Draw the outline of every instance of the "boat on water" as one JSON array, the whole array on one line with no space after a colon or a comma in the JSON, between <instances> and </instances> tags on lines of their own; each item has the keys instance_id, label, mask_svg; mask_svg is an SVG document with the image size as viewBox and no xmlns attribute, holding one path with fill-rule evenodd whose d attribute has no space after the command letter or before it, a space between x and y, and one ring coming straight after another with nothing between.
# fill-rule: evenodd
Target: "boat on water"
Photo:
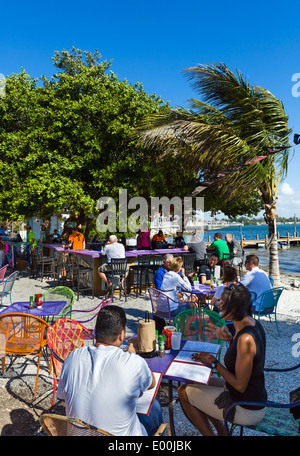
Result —
<instances>
[{"instance_id":1,"label":"boat on water","mask_svg":"<svg viewBox=\"0 0 300 456\"><path fill-rule=\"evenodd\" d=\"M278 247L283 250L288 250L290 248L290 244L286 242L283 242L279 241L278 243Z\"/></svg>"}]
</instances>

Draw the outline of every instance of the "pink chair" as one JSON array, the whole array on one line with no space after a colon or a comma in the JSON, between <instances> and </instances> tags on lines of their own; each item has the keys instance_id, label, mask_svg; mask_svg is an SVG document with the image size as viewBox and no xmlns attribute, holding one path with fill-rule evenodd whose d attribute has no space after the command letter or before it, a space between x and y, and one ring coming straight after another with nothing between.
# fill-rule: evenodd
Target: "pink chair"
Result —
<instances>
[{"instance_id":1,"label":"pink chair","mask_svg":"<svg viewBox=\"0 0 300 456\"><path fill-rule=\"evenodd\" d=\"M8 265L8 264L6 265L1 268L0 269L0 281L2 281L4 279L5 275Z\"/></svg>"}]
</instances>

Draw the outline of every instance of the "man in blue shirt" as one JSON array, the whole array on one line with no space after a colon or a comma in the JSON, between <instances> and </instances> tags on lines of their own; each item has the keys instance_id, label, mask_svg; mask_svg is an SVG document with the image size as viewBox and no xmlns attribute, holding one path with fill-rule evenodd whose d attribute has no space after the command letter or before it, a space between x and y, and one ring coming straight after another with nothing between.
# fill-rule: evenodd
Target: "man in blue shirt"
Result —
<instances>
[{"instance_id":1,"label":"man in blue shirt","mask_svg":"<svg viewBox=\"0 0 300 456\"><path fill-rule=\"evenodd\" d=\"M259 309L259 307L261 298L261 294L271 289L271 285L268 276L265 271L264 271L258 267L259 263L259 258L255 255L246 255L245 266L248 272L242 277L240 281L248 290L256 293L257 297L253 302L254 311Z\"/></svg>"},{"instance_id":2,"label":"man in blue shirt","mask_svg":"<svg viewBox=\"0 0 300 456\"><path fill-rule=\"evenodd\" d=\"M169 266L169 262L173 259L173 255L171 254L165 254L163 257L163 264L157 271L154 277L154 285L157 290L160 290L165 273L169 271L170 270Z\"/></svg>"}]
</instances>

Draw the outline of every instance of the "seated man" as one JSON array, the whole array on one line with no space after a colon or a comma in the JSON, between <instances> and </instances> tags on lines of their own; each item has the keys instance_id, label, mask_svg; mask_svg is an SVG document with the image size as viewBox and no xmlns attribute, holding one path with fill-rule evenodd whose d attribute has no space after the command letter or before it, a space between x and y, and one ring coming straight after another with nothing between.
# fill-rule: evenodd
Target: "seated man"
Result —
<instances>
[{"instance_id":1,"label":"seated man","mask_svg":"<svg viewBox=\"0 0 300 456\"><path fill-rule=\"evenodd\" d=\"M219 259L217 254L213 253L209 258L208 260L208 264L206 265L202 265L199 272L199 280L202 285L206 282L210 282L213 277L214 277L215 267L218 262L218 258Z\"/></svg>"},{"instance_id":2,"label":"seated man","mask_svg":"<svg viewBox=\"0 0 300 456\"><path fill-rule=\"evenodd\" d=\"M68 357L63 365L57 392L58 397L65 401L67 416L75 417L117 436L138 436L153 435L162 422L161 410L157 398L154 402L149 416L136 414L137 400L147 389L152 389L155 385L155 379L145 360L136 354L133 345L129 344L127 352L119 348L125 339L126 315L122 308L113 305L109 305L101 309L97 317L95 330L96 340L95 345L90 345L74 350Z\"/></svg>"},{"instance_id":3,"label":"seated man","mask_svg":"<svg viewBox=\"0 0 300 456\"><path fill-rule=\"evenodd\" d=\"M169 266L170 270L165 273L162 283L161 287L161 291L166 295L171 298L170 305L171 317L176 315L183 310L192 308L196 307L196 303L189 301L180 301L180 298L178 297L179 293L184 292L191 292L192 288L190 282L186 276L184 268L182 267L183 261L181 257L175 257L169 262ZM158 306L159 312L167 312L168 310L165 306L166 304L163 298ZM181 277L179 274L180 271Z\"/></svg>"},{"instance_id":4,"label":"seated man","mask_svg":"<svg viewBox=\"0 0 300 456\"><path fill-rule=\"evenodd\" d=\"M194 268L195 268L204 264L206 251L206 244L203 240L202 242L199 235L194 235L192 238L191 243L189 243L183 247L183 250L190 251L188 252L193 253L196 255L194 264Z\"/></svg>"},{"instance_id":5,"label":"seated man","mask_svg":"<svg viewBox=\"0 0 300 456\"><path fill-rule=\"evenodd\" d=\"M158 249L163 248L167 246L167 242L165 238L162 230L159 230L158 233L153 236L151 243L151 245L153 249L158 248Z\"/></svg>"},{"instance_id":6,"label":"seated man","mask_svg":"<svg viewBox=\"0 0 300 456\"><path fill-rule=\"evenodd\" d=\"M101 279L103 279L107 283L108 289L113 285L108 279L106 275L107 273L111 273L111 259L118 259L116 258L125 259L125 249L123 244L118 242L116 235L111 235L103 250L103 256L107 255L107 263L103 263L98 269L98 273ZM126 277L128 276L129 268L127 265ZM120 282L121 287L124 281L124 277L123 277Z\"/></svg>"},{"instance_id":7,"label":"seated man","mask_svg":"<svg viewBox=\"0 0 300 456\"><path fill-rule=\"evenodd\" d=\"M177 232L177 234L175 238L174 239L175 246L176 248L180 248L184 247L186 243L185 242L184 238L182 234L182 232Z\"/></svg>"},{"instance_id":8,"label":"seated man","mask_svg":"<svg viewBox=\"0 0 300 456\"><path fill-rule=\"evenodd\" d=\"M223 237L221 233L215 233L214 238L214 242L210 245L208 249L213 250L216 255L217 253L219 261L222 261L223 259L223 254L230 254L229 249L227 243L221 238Z\"/></svg>"},{"instance_id":9,"label":"seated man","mask_svg":"<svg viewBox=\"0 0 300 456\"><path fill-rule=\"evenodd\" d=\"M154 285L157 290L160 290L164 275L167 272L170 270L169 265L170 261L173 259L173 255L171 254L165 254L163 257L163 264L156 272L154 278Z\"/></svg>"},{"instance_id":10,"label":"seated man","mask_svg":"<svg viewBox=\"0 0 300 456\"><path fill-rule=\"evenodd\" d=\"M271 289L271 285L268 276L265 271L264 271L258 267L259 263L259 258L255 255L246 255L245 266L248 272L242 277L240 281L249 291L254 291L257 295L257 299L252 302L254 309L258 311L260 301L259 296L264 292Z\"/></svg>"},{"instance_id":11,"label":"seated man","mask_svg":"<svg viewBox=\"0 0 300 456\"><path fill-rule=\"evenodd\" d=\"M72 229L72 233L69 237L68 239L68 243L66 245L67 248L71 248L74 250L80 250L85 249L85 238L83 234L80 231L79 232L77 227L73 227Z\"/></svg>"},{"instance_id":12,"label":"seated man","mask_svg":"<svg viewBox=\"0 0 300 456\"><path fill-rule=\"evenodd\" d=\"M227 243L230 252L232 256L231 259L231 263L233 266L237 266L242 263L243 259L243 251L241 246L239 242L234 239L230 233L225 234L225 239Z\"/></svg>"}]
</instances>

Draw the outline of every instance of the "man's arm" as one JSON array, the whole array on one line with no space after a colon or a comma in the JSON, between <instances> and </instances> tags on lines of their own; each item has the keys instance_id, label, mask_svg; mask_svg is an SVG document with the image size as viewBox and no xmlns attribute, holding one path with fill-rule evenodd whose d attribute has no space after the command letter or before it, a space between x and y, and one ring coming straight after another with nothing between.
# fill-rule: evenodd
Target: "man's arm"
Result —
<instances>
[{"instance_id":1,"label":"man's arm","mask_svg":"<svg viewBox=\"0 0 300 456\"><path fill-rule=\"evenodd\" d=\"M156 383L156 381L153 373L151 370L152 380L151 384L148 389L148 390L153 389L155 387Z\"/></svg>"}]
</instances>

